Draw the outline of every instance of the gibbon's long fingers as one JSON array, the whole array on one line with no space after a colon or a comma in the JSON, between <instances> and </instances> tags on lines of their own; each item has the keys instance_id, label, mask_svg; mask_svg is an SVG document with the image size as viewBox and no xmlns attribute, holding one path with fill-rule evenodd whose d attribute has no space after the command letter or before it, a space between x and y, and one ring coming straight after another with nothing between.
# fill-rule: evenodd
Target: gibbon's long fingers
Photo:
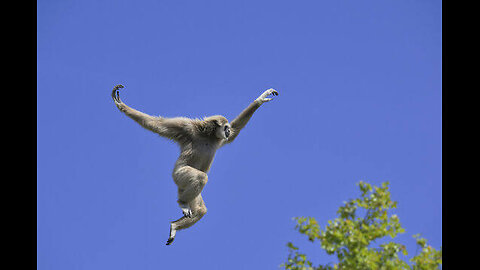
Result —
<instances>
[{"instance_id":1,"label":"gibbon's long fingers","mask_svg":"<svg viewBox=\"0 0 480 270\"><path fill-rule=\"evenodd\" d=\"M121 88L123 88L125 87L121 84L119 84L115 86L114 89L115 90L117 90Z\"/></svg>"},{"instance_id":2,"label":"gibbon's long fingers","mask_svg":"<svg viewBox=\"0 0 480 270\"><path fill-rule=\"evenodd\" d=\"M278 96L278 92L276 90L272 89L271 92L272 93L268 93L270 94L266 96L268 97L271 97Z\"/></svg>"},{"instance_id":3,"label":"gibbon's long fingers","mask_svg":"<svg viewBox=\"0 0 480 270\"><path fill-rule=\"evenodd\" d=\"M112 98L113 98L115 102L120 103L121 103L121 101L119 95L119 91L117 91L121 88L124 88L124 86L120 84L119 84L115 86L112 91Z\"/></svg>"},{"instance_id":4,"label":"gibbon's long fingers","mask_svg":"<svg viewBox=\"0 0 480 270\"><path fill-rule=\"evenodd\" d=\"M273 97L278 95L278 93L275 89L271 88L267 90L260 96L260 99L266 101L264 102L269 101L273 98Z\"/></svg>"},{"instance_id":5,"label":"gibbon's long fingers","mask_svg":"<svg viewBox=\"0 0 480 270\"><path fill-rule=\"evenodd\" d=\"M264 102L268 102L272 100L274 96L278 96L278 92L276 90L272 89L270 90L271 92L267 94L269 95L266 95L263 99Z\"/></svg>"},{"instance_id":6,"label":"gibbon's long fingers","mask_svg":"<svg viewBox=\"0 0 480 270\"><path fill-rule=\"evenodd\" d=\"M116 100L116 89L114 88L112 92L112 98L115 102Z\"/></svg>"},{"instance_id":7,"label":"gibbon's long fingers","mask_svg":"<svg viewBox=\"0 0 480 270\"><path fill-rule=\"evenodd\" d=\"M118 103L122 103L122 102L119 95L119 91L117 89L116 94L116 98Z\"/></svg>"}]
</instances>

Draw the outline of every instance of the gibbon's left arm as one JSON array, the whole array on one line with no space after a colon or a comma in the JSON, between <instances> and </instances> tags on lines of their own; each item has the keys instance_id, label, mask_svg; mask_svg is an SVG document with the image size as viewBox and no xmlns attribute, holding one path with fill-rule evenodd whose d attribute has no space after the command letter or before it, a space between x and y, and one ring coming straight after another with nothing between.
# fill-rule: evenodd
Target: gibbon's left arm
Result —
<instances>
[{"instance_id":1,"label":"gibbon's left arm","mask_svg":"<svg viewBox=\"0 0 480 270\"><path fill-rule=\"evenodd\" d=\"M143 127L164 137L177 141L184 139L192 134L191 129L190 122L185 118L180 117L174 118L169 118L157 117L149 115L134 109L128 106L121 101L119 95L119 89L125 87L122 85L118 85L114 87L112 93L112 97L118 109Z\"/></svg>"},{"instance_id":2,"label":"gibbon's left arm","mask_svg":"<svg viewBox=\"0 0 480 270\"><path fill-rule=\"evenodd\" d=\"M245 109L230 123L231 127L232 133L228 139L223 142L223 145L233 142L238 135L240 131L244 128L252 116L255 111L264 103L272 100L273 96L277 96L278 92L273 88L267 90L261 95Z\"/></svg>"}]
</instances>

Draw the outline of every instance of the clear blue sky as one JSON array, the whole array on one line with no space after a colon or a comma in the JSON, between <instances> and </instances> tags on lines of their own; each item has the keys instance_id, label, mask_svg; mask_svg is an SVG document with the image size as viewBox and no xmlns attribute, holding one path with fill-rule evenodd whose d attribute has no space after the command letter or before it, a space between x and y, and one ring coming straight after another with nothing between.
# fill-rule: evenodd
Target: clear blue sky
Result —
<instances>
[{"instance_id":1,"label":"clear blue sky","mask_svg":"<svg viewBox=\"0 0 480 270\"><path fill-rule=\"evenodd\" d=\"M342 202L358 195L357 183L361 180L377 185L390 180L392 196L398 203L397 215L407 232L399 237L413 256L415 252L414 234L420 233L437 249L442 243L441 54L441 1L176 1L46 0L37 2L38 64L37 134L38 146L38 217L37 226L38 270L89 269L277 269L287 256L286 242L293 241L317 263L327 263L335 260L295 231L292 216L314 216L324 228ZM176 202L176 189L170 174L179 151L176 145L142 128L117 110L110 96L111 87L119 83L127 86L121 94L126 104L151 115L199 117L221 113L230 120L266 89L272 87L279 91L279 97L259 109L237 140L217 153L203 194L208 210L207 215L192 228L179 232L172 246L165 246L171 221L182 216Z\"/></svg>"}]
</instances>

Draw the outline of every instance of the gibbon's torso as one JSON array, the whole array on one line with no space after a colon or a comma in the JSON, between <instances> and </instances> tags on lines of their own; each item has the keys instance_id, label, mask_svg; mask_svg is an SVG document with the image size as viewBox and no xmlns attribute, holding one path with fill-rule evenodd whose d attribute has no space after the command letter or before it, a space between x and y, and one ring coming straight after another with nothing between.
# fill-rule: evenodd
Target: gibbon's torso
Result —
<instances>
[{"instance_id":1,"label":"gibbon's torso","mask_svg":"<svg viewBox=\"0 0 480 270\"><path fill-rule=\"evenodd\" d=\"M190 166L199 170L206 173L210 170L211 165L214 159L215 154L219 146L220 146L221 140L209 138L199 139L201 140L192 141L180 146L181 150L180 156L175 165L176 168L180 166Z\"/></svg>"}]
</instances>

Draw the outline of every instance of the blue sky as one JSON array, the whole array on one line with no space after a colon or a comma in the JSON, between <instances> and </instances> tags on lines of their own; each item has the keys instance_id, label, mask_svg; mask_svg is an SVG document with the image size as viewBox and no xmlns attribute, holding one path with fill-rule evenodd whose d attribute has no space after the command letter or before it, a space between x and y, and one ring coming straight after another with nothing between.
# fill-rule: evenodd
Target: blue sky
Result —
<instances>
[{"instance_id":1,"label":"blue sky","mask_svg":"<svg viewBox=\"0 0 480 270\"><path fill-rule=\"evenodd\" d=\"M37 2L37 186L37 258L38 269L239 269L276 269L287 257L286 243L293 240L316 264L336 261L295 231L292 216L314 216L323 228L343 202L359 195L356 183L362 180L376 185L389 180L393 199L398 202L397 214L406 232L397 239L414 255L416 249L413 234L421 233L437 249L442 243L441 55L442 49L441 1L166 1L46 0ZM179 151L176 145L142 128L117 110L110 96L111 87L119 83L127 86L120 95L126 104L151 115L199 117L221 114L231 120L268 87L276 88L281 95L259 109L237 140L217 153L203 194L208 214L192 228L179 232L172 246L165 246L170 222L182 216L176 202L176 189L170 174Z\"/></svg>"}]
</instances>

